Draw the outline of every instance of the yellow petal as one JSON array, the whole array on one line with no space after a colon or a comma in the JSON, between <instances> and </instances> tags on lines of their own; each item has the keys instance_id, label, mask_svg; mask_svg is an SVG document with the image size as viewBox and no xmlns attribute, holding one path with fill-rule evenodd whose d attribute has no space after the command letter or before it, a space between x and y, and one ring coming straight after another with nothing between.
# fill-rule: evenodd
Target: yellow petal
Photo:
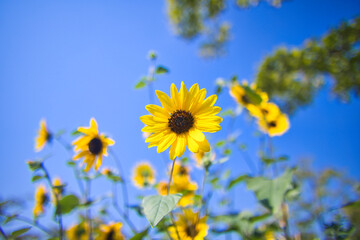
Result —
<instances>
[{"instance_id":1,"label":"yellow petal","mask_svg":"<svg viewBox=\"0 0 360 240\"><path fill-rule=\"evenodd\" d=\"M101 153L99 156L98 154L97 161L95 167L96 172L101 165L103 157Z\"/></svg>"},{"instance_id":2,"label":"yellow petal","mask_svg":"<svg viewBox=\"0 0 360 240\"><path fill-rule=\"evenodd\" d=\"M202 103L201 104L199 108L198 108L196 112L195 111L194 109L194 113L198 114L202 114L200 113L207 111L208 109L209 108L214 105L217 99L217 97L215 94L210 96Z\"/></svg>"},{"instance_id":3,"label":"yellow petal","mask_svg":"<svg viewBox=\"0 0 360 240\"><path fill-rule=\"evenodd\" d=\"M166 150L176 139L176 135L175 133L172 133L165 135L161 141L159 141L159 146L158 144L157 152L160 153Z\"/></svg>"},{"instance_id":4,"label":"yellow petal","mask_svg":"<svg viewBox=\"0 0 360 240\"><path fill-rule=\"evenodd\" d=\"M177 89L174 83L171 86L171 98L173 101L173 103L176 109L180 109L181 108L180 97Z\"/></svg>"},{"instance_id":5,"label":"yellow petal","mask_svg":"<svg viewBox=\"0 0 360 240\"><path fill-rule=\"evenodd\" d=\"M152 104L150 104L145 107L146 109L147 110L153 115L160 118L165 118L167 120L170 116L168 112L164 109L159 106Z\"/></svg>"},{"instance_id":6,"label":"yellow petal","mask_svg":"<svg viewBox=\"0 0 360 240\"><path fill-rule=\"evenodd\" d=\"M181 86L179 94L180 104L180 106L181 104L180 109L187 110L183 108L187 98L187 89L184 83L185 82L181 82Z\"/></svg>"},{"instance_id":7,"label":"yellow petal","mask_svg":"<svg viewBox=\"0 0 360 240\"><path fill-rule=\"evenodd\" d=\"M187 136L187 145L190 151L195 153L199 151L199 145L188 133Z\"/></svg>"},{"instance_id":8,"label":"yellow petal","mask_svg":"<svg viewBox=\"0 0 360 240\"><path fill-rule=\"evenodd\" d=\"M161 91L157 90L156 89L156 94L159 99L161 103L163 108L167 111L171 113L175 110L176 110L176 108L168 95Z\"/></svg>"},{"instance_id":9,"label":"yellow petal","mask_svg":"<svg viewBox=\"0 0 360 240\"><path fill-rule=\"evenodd\" d=\"M201 141L200 142L204 140L205 139L205 135L199 130L193 127L193 129L192 127L189 131L189 135L194 139L197 141Z\"/></svg>"},{"instance_id":10,"label":"yellow petal","mask_svg":"<svg viewBox=\"0 0 360 240\"><path fill-rule=\"evenodd\" d=\"M199 146L199 150L203 152L209 152L210 150L210 145L207 140L206 137L202 142L198 142Z\"/></svg>"}]
</instances>

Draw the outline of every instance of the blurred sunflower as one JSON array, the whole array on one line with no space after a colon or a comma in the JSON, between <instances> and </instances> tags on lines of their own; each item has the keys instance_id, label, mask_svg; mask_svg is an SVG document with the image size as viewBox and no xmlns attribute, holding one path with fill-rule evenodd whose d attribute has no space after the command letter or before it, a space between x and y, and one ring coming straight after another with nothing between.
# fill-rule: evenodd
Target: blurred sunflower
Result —
<instances>
[{"instance_id":1,"label":"blurred sunflower","mask_svg":"<svg viewBox=\"0 0 360 240\"><path fill-rule=\"evenodd\" d=\"M266 133L270 136L280 136L284 134L289 129L290 125L290 123L287 115L283 113L280 112L279 114L271 117L267 117L261 118L258 120L258 124L261 130Z\"/></svg>"},{"instance_id":2,"label":"blurred sunflower","mask_svg":"<svg viewBox=\"0 0 360 240\"><path fill-rule=\"evenodd\" d=\"M188 209L184 209L184 214L178 214L178 220L175 221L176 230L174 226L170 226L168 229L170 233L171 238L177 240L202 240L207 236L209 227L206 223L208 217L204 217L199 219L199 213L194 213L192 210ZM178 237L177 232L178 232L180 239Z\"/></svg>"},{"instance_id":3,"label":"blurred sunflower","mask_svg":"<svg viewBox=\"0 0 360 240\"><path fill-rule=\"evenodd\" d=\"M86 165L85 172L89 171L94 164L95 160L97 159L95 166L96 171L101 165L103 157L108 155L107 151L107 147L112 145L115 143L113 139L108 138L103 134L99 134L97 124L95 119L91 117L90 124L90 128L83 127L79 127L77 130L85 135L80 137L73 142L73 145L75 145L74 149L77 154L73 157L74 161L84 157L84 162Z\"/></svg>"},{"instance_id":4,"label":"blurred sunflower","mask_svg":"<svg viewBox=\"0 0 360 240\"><path fill-rule=\"evenodd\" d=\"M146 187L155 183L155 172L153 168L150 163L146 162L143 162L136 165L133 171L133 177L132 177L134 185L138 187L138 188L142 188Z\"/></svg>"},{"instance_id":5,"label":"blurred sunflower","mask_svg":"<svg viewBox=\"0 0 360 240\"><path fill-rule=\"evenodd\" d=\"M177 163L174 165L173 180L170 186L169 193L172 194L178 193L182 193L183 195L180 200L179 199L178 205L183 207L188 206L194 203L194 200L195 192L198 188L197 184L196 183L191 181L189 173L189 169ZM160 195L167 195L167 193L168 183L164 181L160 181L157 186L157 190Z\"/></svg>"},{"instance_id":6,"label":"blurred sunflower","mask_svg":"<svg viewBox=\"0 0 360 240\"><path fill-rule=\"evenodd\" d=\"M77 225L74 225L67 230L67 238L70 240L89 240L90 234L89 227L87 223L85 222L83 222Z\"/></svg>"},{"instance_id":7,"label":"blurred sunflower","mask_svg":"<svg viewBox=\"0 0 360 240\"><path fill-rule=\"evenodd\" d=\"M271 119L277 117L281 112L279 108L276 104L270 102L267 102L263 103L258 106L252 105L247 108L250 114L251 115L259 119L263 118L267 119Z\"/></svg>"},{"instance_id":8,"label":"blurred sunflower","mask_svg":"<svg viewBox=\"0 0 360 240\"><path fill-rule=\"evenodd\" d=\"M251 97L250 94L253 93L261 98L261 102L267 102L268 100L268 95L257 88L255 84L250 84L252 85L248 86L248 82L245 79L241 84L236 81L237 82L232 83L231 87L230 88L230 94L236 101L238 103L244 107L252 106L253 105L258 105L253 102Z\"/></svg>"},{"instance_id":9,"label":"blurred sunflower","mask_svg":"<svg viewBox=\"0 0 360 240\"><path fill-rule=\"evenodd\" d=\"M47 192L47 191L44 185L40 185L36 188L35 199L35 205L33 211L34 216L37 217L44 213L45 211L45 205L48 203L49 199Z\"/></svg>"},{"instance_id":10,"label":"blurred sunflower","mask_svg":"<svg viewBox=\"0 0 360 240\"><path fill-rule=\"evenodd\" d=\"M53 180L53 184L54 190L53 190L55 194L56 194L60 197L64 190L63 187L63 183L62 183L60 178L56 177L58 178L56 178Z\"/></svg>"},{"instance_id":11,"label":"blurred sunflower","mask_svg":"<svg viewBox=\"0 0 360 240\"><path fill-rule=\"evenodd\" d=\"M40 122L40 129L38 130L38 134L35 139L35 151L37 152L41 151L44 147L46 143L51 142L52 138L52 134L51 133L47 128L46 122L43 118Z\"/></svg>"},{"instance_id":12,"label":"blurred sunflower","mask_svg":"<svg viewBox=\"0 0 360 240\"><path fill-rule=\"evenodd\" d=\"M222 118L215 115L220 112L221 108L214 105L218 96L212 95L205 99L206 93L206 89L199 90L198 84L194 84L188 92L185 85L182 81L180 91L178 91L174 83L171 86L171 98L166 94L157 90L156 93L163 107L150 104L145 107L152 115L145 115L139 118L146 125L141 131L152 134L144 141L149 143L149 147L157 146L157 152L159 153L164 151L170 147L169 156L171 160L182 156L187 146L191 152L196 152L201 151L206 152L210 151L210 146L203 132L216 132L221 129L220 125Z\"/></svg>"},{"instance_id":13,"label":"blurred sunflower","mask_svg":"<svg viewBox=\"0 0 360 240\"><path fill-rule=\"evenodd\" d=\"M119 223L112 223L112 222L107 225L102 224L101 226L100 224L100 233L96 240L125 240L125 238L123 234L121 233L122 223L118 222Z\"/></svg>"}]
</instances>

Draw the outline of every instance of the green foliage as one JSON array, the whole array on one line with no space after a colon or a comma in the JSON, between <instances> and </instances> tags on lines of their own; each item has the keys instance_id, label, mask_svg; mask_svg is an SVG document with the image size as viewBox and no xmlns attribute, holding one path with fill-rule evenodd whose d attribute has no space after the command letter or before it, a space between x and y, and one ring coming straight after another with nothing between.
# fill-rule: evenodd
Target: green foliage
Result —
<instances>
[{"instance_id":1,"label":"green foliage","mask_svg":"<svg viewBox=\"0 0 360 240\"><path fill-rule=\"evenodd\" d=\"M146 229L136 234L132 237L131 236L130 240L140 240L144 239L147 235L149 230L149 228L146 228Z\"/></svg>"},{"instance_id":2,"label":"green foliage","mask_svg":"<svg viewBox=\"0 0 360 240\"><path fill-rule=\"evenodd\" d=\"M170 72L169 71L166 67L162 66L157 66L156 70L155 71L156 74L162 74Z\"/></svg>"},{"instance_id":3,"label":"green foliage","mask_svg":"<svg viewBox=\"0 0 360 240\"><path fill-rule=\"evenodd\" d=\"M40 161L35 161L29 160L28 162L27 160L28 167L29 167L31 171L35 171L41 168L42 164L42 162Z\"/></svg>"},{"instance_id":4,"label":"green foliage","mask_svg":"<svg viewBox=\"0 0 360 240\"><path fill-rule=\"evenodd\" d=\"M62 197L59 201L59 205L56 209L56 214L60 214L60 211L63 215L69 213L77 207L78 207L80 202L78 198L74 195L69 195Z\"/></svg>"},{"instance_id":5,"label":"green foliage","mask_svg":"<svg viewBox=\"0 0 360 240\"><path fill-rule=\"evenodd\" d=\"M233 187L242 182L246 180L249 176L245 174L243 175L241 175L231 180L227 186L227 190L231 190Z\"/></svg>"},{"instance_id":6,"label":"green foliage","mask_svg":"<svg viewBox=\"0 0 360 240\"><path fill-rule=\"evenodd\" d=\"M166 215L175 208L182 195L180 194L172 194L166 196L156 195L146 196L143 200L142 204L144 212L145 215L151 226L152 227L156 226L161 220Z\"/></svg>"},{"instance_id":7,"label":"green foliage","mask_svg":"<svg viewBox=\"0 0 360 240\"><path fill-rule=\"evenodd\" d=\"M31 228L32 227L27 227L25 228L24 228L14 231L11 233L11 237L15 239L16 238L24 234L30 230Z\"/></svg>"},{"instance_id":8,"label":"green foliage","mask_svg":"<svg viewBox=\"0 0 360 240\"><path fill-rule=\"evenodd\" d=\"M34 175L32 178L32 182L35 182L45 177L42 175Z\"/></svg>"},{"instance_id":9,"label":"green foliage","mask_svg":"<svg viewBox=\"0 0 360 240\"><path fill-rule=\"evenodd\" d=\"M280 48L271 55L265 58L258 71L255 82L259 88L268 93L269 97L277 100L281 105L283 110L289 113L294 112L297 108L311 103L316 92L323 84L322 76L327 73L334 81L332 92L345 101L349 100L351 91L359 96L360 90L360 54L358 48L358 44L360 40L360 18L356 18L350 21L342 23L339 27L333 29L320 40L309 40L305 41L304 47L291 49Z\"/></svg>"},{"instance_id":10,"label":"green foliage","mask_svg":"<svg viewBox=\"0 0 360 240\"><path fill-rule=\"evenodd\" d=\"M274 214L278 213L283 202L285 197L286 192L290 190L292 186L291 184L292 180L293 173L294 169L288 169L279 177L274 179L270 179L263 177L251 177L245 180L248 188L248 189L254 191L255 194L260 203Z\"/></svg>"}]
</instances>

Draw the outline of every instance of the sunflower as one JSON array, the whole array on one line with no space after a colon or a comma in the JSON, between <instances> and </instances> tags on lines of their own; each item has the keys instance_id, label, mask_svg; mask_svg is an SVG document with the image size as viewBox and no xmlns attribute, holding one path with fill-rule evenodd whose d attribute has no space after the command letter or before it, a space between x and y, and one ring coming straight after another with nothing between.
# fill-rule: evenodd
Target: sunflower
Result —
<instances>
[{"instance_id":1,"label":"sunflower","mask_svg":"<svg viewBox=\"0 0 360 240\"><path fill-rule=\"evenodd\" d=\"M39 185L36 190L35 197L35 205L33 211L34 216L37 217L45 212L45 205L48 203L49 199L47 192L47 191L44 185Z\"/></svg>"},{"instance_id":2,"label":"sunflower","mask_svg":"<svg viewBox=\"0 0 360 240\"><path fill-rule=\"evenodd\" d=\"M260 103L261 102L267 102L268 100L268 95L264 92L263 92L258 89L257 88L255 84L250 84L252 85L248 86L248 83L245 79L240 85L237 81L233 83L232 84L230 88L230 94L236 101L238 103L244 107L249 107L247 106L255 105L250 95L252 93L259 96L261 99Z\"/></svg>"},{"instance_id":3,"label":"sunflower","mask_svg":"<svg viewBox=\"0 0 360 240\"><path fill-rule=\"evenodd\" d=\"M88 240L90 236L90 231L88 224L85 222L83 222L77 225L74 225L67 230L67 238L70 240Z\"/></svg>"},{"instance_id":4,"label":"sunflower","mask_svg":"<svg viewBox=\"0 0 360 240\"><path fill-rule=\"evenodd\" d=\"M80 137L73 142L73 145L75 145L74 149L77 154L73 157L74 161L84 157L84 162L86 165L85 172L89 171L94 164L95 160L97 159L95 166L95 171L101 166L103 155L107 156L108 155L107 151L107 147L112 145L115 143L113 139L108 138L103 134L99 134L97 124L95 119L91 117L90 124L90 128L82 127L78 127L78 132L85 134Z\"/></svg>"},{"instance_id":5,"label":"sunflower","mask_svg":"<svg viewBox=\"0 0 360 240\"><path fill-rule=\"evenodd\" d=\"M125 240L125 238L123 234L121 233L122 223L118 222L119 223L112 223L112 222L107 225L102 224L101 226L100 224L100 233L96 240Z\"/></svg>"},{"instance_id":6,"label":"sunflower","mask_svg":"<svg viewBox=\"0 0 360 240\"><path fill-rule=\"evenodd\" d=\"M169 229L170 235L172 239L178 240L202 240L207 236L209 227L206 223L207 217L204 217L199 219L199 213L195 213L191 210L189 209L185 209L184 214L180 214L178 215L178 219L179 220L175 221L176 230L174 226L170 226ZM178 237L178 233L180 238L180 239Z\"/></svg>"},{"instance_id":7,"label":"sunflower","mask_svg":"<svg viewBox=\"0 0 360 240\"><path fill-rule=\"evenodd\" d=\"M51 132L47 129L46 122L43 118L40 122L40 129L38 130L38 134L35 139L35 151L38 152L42 150L47 142L51 142L52 138L52 136Z\"/></svg>"},{"instance_id":8,"label":"sunflower","mask_svg":"<svg viewBox=\"0 0 360 240\"><path fill-rule=\"evenodd\" d=\"M60 198L63 192L64 192L63 185L63 184L60 178L55 178L53 181L54 193L58 195Z\"/></svg>"},{"instance_id":9,"label":"sunflower","mask_svg":"<svg viewBox=\"0 0 360 240\"><path fill-rule=\"evenodd\" d=\"M205 99L206 93L206 89L199 90L198 84L194 84L188 91L183 81L179 92L174 84L171 85L171 98L166 94L157 90L156 93L163 107L150 104L145 107L152 115L145 115L139 118L146 126L141 130L152 134L144 141L149 143L149 147L157 146L157 152L159 153L164 151L170 147L169 155L171 160L182 156L187 146L191 152L196 152L201 151L206 152L210 151L210 146L203 132L216 132L221 129L220 125L222 118L215 115L220 112L221 108L214 105L218 96L212 95Z\"/></svg>"},{"instance_id":10,"label":"sunflower","mask_svg":"<svg viewBox=\"0 0 360 240\"><path fill-rule=\"evenodd\" d=\"M132 178L135 186L136 186L139 188L143 188L148 186L154 184L155 180L155 172L153 168L150 163L146 162L143 162L136 165L133 171L133 176Z\"/></svg>"},{"instance_id":11,"label":"sunflower","mask_svg":"<svg viewBox=\"0 0 360 240\"><path fill-rule=\"evenodd\" d=\"M270 136L280 136L284 134L289 129L290 125L290 123L287 115L283 113L280 112L279 114L271 117L261 118L258 120L258 124L261 130L266 133Z\"/></svg>"}]
</instances>

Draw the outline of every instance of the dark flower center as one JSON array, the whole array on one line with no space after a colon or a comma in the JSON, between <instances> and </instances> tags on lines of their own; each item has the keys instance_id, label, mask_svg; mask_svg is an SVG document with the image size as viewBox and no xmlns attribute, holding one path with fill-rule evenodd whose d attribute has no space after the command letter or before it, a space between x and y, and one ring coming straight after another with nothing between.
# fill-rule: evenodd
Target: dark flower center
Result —
<instances>
[{"instance_id":1,"label":"dark flower center","mask_svg":"<svg viewBox=\"0 0 360 240\"><path fill-rule=\"evenodd\" d=\"M179 171L180 175L187 175L187 169L183 166L181 166Z\"/></svg>"},{"instance_id":2,"label":"dark flower center","mask_svg":"<svg viewBox=\"0 0 360 240\"><path fill-rule=\"evenodd\" d=\"M244 94L241 98L241 100L244 101L242 102L246 104L250 103L250 99L245 95Z\"/></svg>"},{"instance_id":3,"label":"dark flower center","mask_svg":"<svg viewBox=\"0 0 360 240\"><path fill-rule=\"evenodd\" d=\"M272 121L268 123L268 126L271 127L276 127L277 125L278 124L274 121Z\"/></svg>"},{"instance_id":4,"label":"dark flower center","mask_svg":"<svg viewBox=\"0 0 360 240\"><path fill-rule=\"evenodd\" d=\"M194 225L188 225L186 228L186 234L192 238L195 238L197 236L198 232L196 229L196 226Z\"/></svg>"},{"instance_id":5,"label":"dark flower center","mask_svg":"<svg viewBox=\"0 0 360 240\"><path fill-rule=\"evenodd\" d=\"M46 135L46 140L47 142L51 142L52 141L52 137L53 137L51 133L49 132L47 132Z\"/></svg>"},{"instance_id":6,"label":"dark flower center","mask_svg":"<svg viewBox=\"0 0 360 240\"><path fill-rule=\"evenodd\" d=\"M168 125L172 131L178 134L185 133L183 132L188 132L191 127L193 127L194 121L194 120L193 116L189 112L182 110L176 110L171 116L168 121Z\"/></svg>"},{"instance_id":7,"label":"dark flower center","mask_svg":"<svg viewBox=\"0 0 360 240\"><path fill-rule=\"evenodd\" d=\"M262 113L265 115L267 115L269 113L267 109L261 109Z\"/></svg>"},{"instance_id":8,"label":"dark flower center","mask_svg":"<svg viewBox=\"0 0 360 240\"><path fill-rule=\"evenodd\" d=\"M90 152L95 155L99 154L101 152L103 145L101 140L97 137L94 138L90 141L88 145L89 149Z\"/></svg>"},{"instance_id":9,"label":"dark flower center","mask_svg":"<svg viewBox=\"0 0 360 240\"><path fill-rule=\"evenodd\" d=\"M106 240L114 240L115 238L114 239L115 235L114 229L111 229L107 235L106 238Z\"/></svg>"}]
</instances>

